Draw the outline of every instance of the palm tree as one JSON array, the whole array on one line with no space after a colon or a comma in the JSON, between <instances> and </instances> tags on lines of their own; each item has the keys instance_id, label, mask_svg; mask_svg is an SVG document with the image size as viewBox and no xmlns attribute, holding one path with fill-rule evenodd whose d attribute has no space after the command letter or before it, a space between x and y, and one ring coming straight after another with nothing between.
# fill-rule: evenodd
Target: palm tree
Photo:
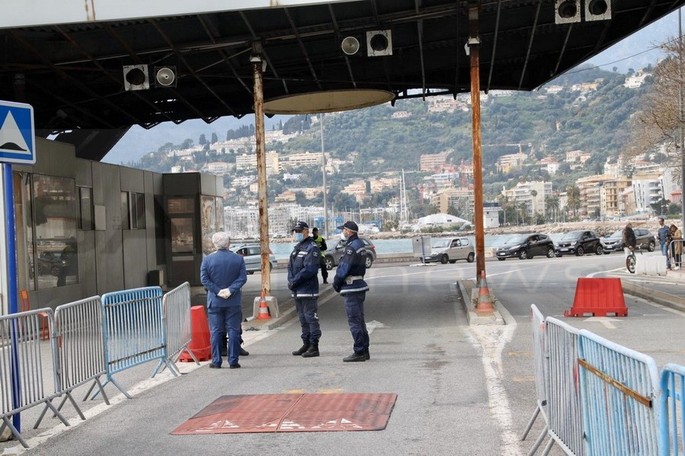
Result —
<instances>
[{"instance_id":1,"label":"palm tree","mask_svg":"<svg viewBox=\"0 0 685 456\"><path fill-rule=\"evenodd\" d=\"M559 208L559 200L558 196L553 195L549 195L545 197L545 203L546 213L549 221L558 221L554 219L558 212Z\"/></svg>"},{"instance_id":2,"label":"palm tree","mask_svg":"<svg viewBox=\"0 0 685 456\"><path fill-rule=\"evenodd\" d=\"M567 200L568 208L572 210L573 212L574 219L577 219L577 212L581 205L580 190L576 185L572 185L567 188Z\"/></svg>"}]
</instances>

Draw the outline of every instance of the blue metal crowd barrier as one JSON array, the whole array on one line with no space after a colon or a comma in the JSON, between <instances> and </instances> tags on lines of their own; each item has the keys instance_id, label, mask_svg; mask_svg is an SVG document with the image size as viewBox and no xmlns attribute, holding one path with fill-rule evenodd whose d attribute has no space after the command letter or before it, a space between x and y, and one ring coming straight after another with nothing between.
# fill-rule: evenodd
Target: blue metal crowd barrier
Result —
<instances>
[{"instance_id":1,"label":"blue metal crowd barrier","mask_svg":"<svg viewBox=\"0 0 685 456\"><path fill-rule=\"evenodd\" d=\"M610 341L586 330L581 330L578 338L579 374L583 428L589 455L614 455L653 456L658 454L656 401L660 391L657 365L653 358Z\"/></svg>"},{"instance_id":2,"label":"blue metal crowd barrier","mask_svg":"<svg viewBox=\"0 0 685 456\"><path fill-rule=\"evenodd\" d=\"M677 456L685 453L685 367L674 364L666 364L662 370L660 381L661 394L659 400L659 440L660 456Z\"/></svg>"},{"instance_id":3,"label":"blue metal crowd barrier","mask_svg":"<svg viewBox=\"0 0 685 456\"><path fill-rule=\"evenodd\" d=\"M173 374L177 375L175 367L171 367L168 358L163 324L162 291L160 287L145 287L103 294L102 299L105 354L105 360L107 368L107 382L112 382L127 398L131 398L128 392L115 381L114 374L129 368L157 359L161 360L169 367Z\"/></svg>"},{"instance_id":4,"label":"blue metal crowd barrier","mask_svg":"<svg viewBox=\"0 0 685 456\"><path fill-rule=\"evenodd\" d=\"M55 367L58 363L55 354L55 337L50 338L50 360L46 360L41 348L41 337L44 333L44 325L51 329L54 327L54 317L52 309L47 308L0 316L0 410L2 421L0 433L6 428L10 429L15 438L27 449L28 445L22 436L20 428L14 425L11 418L29 408L44 403L64 425L69 426L68 421L51 402L57 395L58 384ZM45 378L45 372L52 372L52 387L48 383L50 378ZM51 362L52 368L44 367Z\"/></svg>"}]
</instances>

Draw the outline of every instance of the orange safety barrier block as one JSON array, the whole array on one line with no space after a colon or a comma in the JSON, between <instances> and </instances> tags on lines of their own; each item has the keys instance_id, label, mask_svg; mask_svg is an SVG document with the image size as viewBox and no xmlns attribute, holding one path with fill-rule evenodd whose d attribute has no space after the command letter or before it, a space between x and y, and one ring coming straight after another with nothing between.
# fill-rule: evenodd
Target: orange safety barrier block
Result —
<instances>
[{"instance_id":1,"label":"orange safety barrier block","mask_svg":"<svg viewBox=\"0 0 685 456\"><path fill-rule=\"evenodd\" d=\"M191 306L191 340L186 349L191 351L198 361L204 361L211 360L211 350L210 333L207 316L203 305ZM194 360L190 354L184 351L179 358L179 361L189 362Z\"/></svg>"},{"instance_id":2,"label":"orange safety barrier block","mask_svg":"<svg viewBox=\"0 0 685 456\"><path fill-rule=\"evenodd\" d=\"M592 316L606 316L610 313L616 316L628 316L628 310L626 306L621 283L620 278L578 278L573 306L570 310L564 312L564 316L569 317L573 317L584 316L589 313Z\"/></svg>"}]
</instances>

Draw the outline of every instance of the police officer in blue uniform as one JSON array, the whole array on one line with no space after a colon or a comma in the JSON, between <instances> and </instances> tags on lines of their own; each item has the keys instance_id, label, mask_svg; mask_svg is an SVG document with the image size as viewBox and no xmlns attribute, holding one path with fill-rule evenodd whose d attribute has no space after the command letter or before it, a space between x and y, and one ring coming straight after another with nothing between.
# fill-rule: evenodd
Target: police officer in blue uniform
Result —
<instances>
[{"instance_id":1,"label":"police officer in blue uniform","mask_svg":"<svg viewBox=\"0 0 685 456\"><path fill-rule=\"evenodd\" d=\"M309 236L309 225L303 221L298 221L292 230L296 244L289 258L288 269L288 287L291 291L295 304L301 327L301 336L303 344L298 350L292 352L292 355L307 358L320 356L318 345L321 333L318 315L318 301L319 287L318 274L320 262L320 251L313 238Z\"/></svg>"},{"instance_id":2,"label":"police officer in blue uniform","mask_svg":"<svg viewBox=\"0 0 685 456\"><path fill-rule=\"evenodd\" d=\"M349 326L354 343L353 345L354 353L344 358L343 362L362 362L370 359L369 348L369 337L364 316L364 304L366 293L369 289L364 277L366 270L366 262L368 253L362 240L358 238L358 225L352 221L348 221L338 228L342 229L341 238L347 241L343 254L338 265L333 283L333 287L336 292L340 293L343 298Z\"/></svg>"}]
</instances>

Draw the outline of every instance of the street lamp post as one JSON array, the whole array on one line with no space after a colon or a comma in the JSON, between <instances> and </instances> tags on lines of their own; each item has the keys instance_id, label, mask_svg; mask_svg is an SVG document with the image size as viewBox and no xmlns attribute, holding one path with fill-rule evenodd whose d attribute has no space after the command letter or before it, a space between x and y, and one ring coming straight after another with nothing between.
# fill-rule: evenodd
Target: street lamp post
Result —
<instances>
[{"instance_id":1,"label":"street lamp post","mask_svg":"<svg viewBox=\"0 0 685 456\"><path fill-rule=\"evenodd\" d=\"M320 131L321 141L322 163L323 190L323 199L324 217L323 232L325 237L328 238L328 219L327 196L326 167L326 161L324 143L324 128L323 123L324 115L325 114L321 113L320 118Z\"/></svg>"}]
</instances>

